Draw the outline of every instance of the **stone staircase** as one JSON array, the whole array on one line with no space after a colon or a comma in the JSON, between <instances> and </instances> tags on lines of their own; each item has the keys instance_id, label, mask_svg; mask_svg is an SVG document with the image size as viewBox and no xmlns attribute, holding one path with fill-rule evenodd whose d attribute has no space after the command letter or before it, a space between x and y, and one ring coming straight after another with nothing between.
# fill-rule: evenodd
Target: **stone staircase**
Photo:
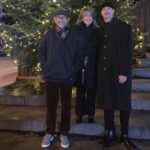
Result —
<instances>
[{"instance_id":1,"label":"stone staircase","mask_svg":"<svg viewBox=\"0 0 150 150\"><path fill-rule=\"evenodd\" d=\"M24 91L20 91L21 95L18 95L17 91L13 93L15 95L11 95L6 88L0 88L0 130L26 131L37 132L43 132L45 129L45 115L46 111L45 106L45 97L42 95L34 95L29 92L30 89L28 90L29 94L24 94L23 95ZM136 139L146 139L150 140L150 82L150 54L146 53L144 58L139 58L136 60L137 64L137 67L133 69L132 100L132 110L130 120L129 137ZM95 117L96 123L92 124L86 124L86 116L84 119L84 123L80 124L75 124L75 107L74 109L75 103L75 90L73 90L72 105L71 129L70 132L71 134L75 134L93 136L98 136L102 135L104 130L103 125L103 111L99 109L96 109L96 113ZM116 131L117 130L118 135L120 131L119 125L120 127L119 118L119 112L115 112ZM60 104L58 105L57 116L58 116L57 125L58 126L60 118L61 106Z\"/></svg>"},{"instance_id":2,"label":"stone staircase","mask_svg":"<svg viewBox=\"0 0 150 150\"><path fill-rule=\"evenodd\" d=\"M7 130L22 131L43 132L45 128L45 100L44 96L40 95L29 95L15 96L9 95L9 94L5 88L1 88L0 91L0 130ZM136 139L150 139L150 83L150 79L135 79L134 77L133 82L132 91L132 111L130 119L130 123L129 134L130 137ZM84 118L85 123L79 124L75 124L75 108L74 110L75 102L75 97L73 97L72 100L72 107L71 128L70 133L73 134L87 135L96 136L102 135L103 131L103 111L98 109L96 109L96 117L95 115L96 123L94 124L87 124L86 122L86 118ZM118 134L120 129L119 127L120 123L119 122L119 114L117 111L115 114L116 124L116 129ZM59 105L57 115L59 119L57 120L57 124L59 124L61 108L59 103Z\"/></svg>"}]
</instances>

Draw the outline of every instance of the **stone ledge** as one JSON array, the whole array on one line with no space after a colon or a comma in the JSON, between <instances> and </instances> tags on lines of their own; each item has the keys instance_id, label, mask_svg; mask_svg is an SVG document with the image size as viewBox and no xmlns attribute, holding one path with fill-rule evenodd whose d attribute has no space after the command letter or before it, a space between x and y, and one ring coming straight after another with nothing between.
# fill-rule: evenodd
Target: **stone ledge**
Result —
<instances>
[{"instance_id":1,"label":"stone ledge","mask_svg":"<svg viewBox=\"0 0 150 150\"><path fill-rule=\"evenodd\" d=\"M43 132L45 129L45 108L43 107L22 107L10 106L4 107L0 106L1 110L0 115L0 129L3 130L24 131ZM150 139L150 122L149 118L150 114L150 111L132 111L130 119L130 123L129 134L130 137L136 139ZM80 124L75 124L75 118L74 109L72 109L71 126L70 134L75 134L84 135L97 136L102 135L104 130L103 124L103 112L97 108L96 112L96 116L95 117L96 123L92 124L87 124L84 117L84 123ZM119 114L117 111L115 115L116 130L118 134L120 131ZM57 113L58 117L58 120L60 120L60 110L59 108Z\"/></svg>"},{"instance_id":2,"label":"stone ledge","mask_svg":"<svg viewBox=\"0 0 150 150\"><path fill-rule=\"evenodd\" d=\"M141 69L143 68L139 69L138 67L137 69L133 69L133 77L146 78L150 78L150 68Z\"/></svg>"},{"instance_id":3,"label":"stone ledge","mask_svg":"<svg viewBox=\"0 0 150 150\"><path fill-rule=\"evenodd\" d=\"M150 60L145 58L141 59L143 58L137 58L136 61L137 67L142 68L150 68ZM149 57L148 53L146 57Z\"/></svg>"},{"instance_id":4,"label":"stone ledge","mask_svg":"<svg viewBox=\"0 0 150 150\"><path fill-rule=\"evenodd\" d=\"M31 96L5 96L7 95L3 96L1 94L0 99L0 105L3 105L8 106L6 105L15 106L45 106L45 97L40 95L39 96L35 95ZM135 110L150 110L150 96L149 92L133 92L132 95L132 109ZM72 100L72 107L75 107L75 97L73 97ZM61 106L60 101L58 105L59 106Z\"/></svg>"},{"instance_id":5,"label":"stone ledge","mask_svg":"<svg viewBox=\"0 0 150 150\"><path fill-rule=\"evenodd\" d=\"M135 91L140 92L138 91L143 92L150 92L150 79L133 79L132 82L132 91Z\"/></svg>"}]
</instances>

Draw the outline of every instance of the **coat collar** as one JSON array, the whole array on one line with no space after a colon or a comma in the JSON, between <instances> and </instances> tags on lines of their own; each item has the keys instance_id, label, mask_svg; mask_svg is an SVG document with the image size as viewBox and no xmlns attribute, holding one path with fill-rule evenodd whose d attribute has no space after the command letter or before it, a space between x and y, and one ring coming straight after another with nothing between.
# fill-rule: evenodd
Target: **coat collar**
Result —
<instances>
[{"instance_id":1,"label":"coat collar","mask_svg":"<svg viewBox=\"0 0 150 150\"><path fill-rule=\"evenodd\" d=\"M106 24L112 25L113 26L117 24L118 20L118 19L114 17L115 18L112 18L111 22L107 23L103 22L103 26L102 24L103 28Z\"/></svg>"},{"instance_id":2,"label":"coat collar","mask_svg":"<svg viewBox=\"0 0 150 150\"><path fill-rule=\"evenodd\" d=\"M94 28L94 26L92 22L88 27L87 27L84 22L80 22L82 23L78 26L81 28L88 29L90 30Z\"/></svg>"}]
</instances>

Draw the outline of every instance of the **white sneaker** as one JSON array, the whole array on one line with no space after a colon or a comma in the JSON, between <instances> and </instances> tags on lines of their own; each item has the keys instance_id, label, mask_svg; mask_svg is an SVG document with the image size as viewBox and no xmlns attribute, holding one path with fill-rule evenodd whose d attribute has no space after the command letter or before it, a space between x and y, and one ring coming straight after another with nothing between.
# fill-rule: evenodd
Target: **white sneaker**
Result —
<instances>
[{"instance_id":1,"label":"white sneaker","mask_svg":"<svg viewBox=\"0 0 150 150\"><path fill-rule=\"evenodd\" d=\"M68 136L64 135L60 135L61 145L62 148L66 148L70 147L71 144L69 139Z\"/></svg>"},{"instance_id":2,"label":"white sneaker","mask_svg":"<svg viewBox=\"0 0 150 150\"><path fill-rule=\"evenodd\" d=\"M41 147L46 148L50 146L52 141L54 140L54 136L50 134L46 134L43 138L41 145Z\"/></svg>"}]
</instances>

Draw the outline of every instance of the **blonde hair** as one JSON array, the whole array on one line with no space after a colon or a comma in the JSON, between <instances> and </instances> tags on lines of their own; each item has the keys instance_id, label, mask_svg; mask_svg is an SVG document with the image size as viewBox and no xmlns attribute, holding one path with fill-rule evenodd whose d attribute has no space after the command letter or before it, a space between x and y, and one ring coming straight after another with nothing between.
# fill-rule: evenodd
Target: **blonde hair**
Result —
<instances>
[{"instance_id":1,"label":"blonde hair","mask_svg":"<svg viewBox=\"0 0 150 150\"><path fill-rule=\"evenodd\" d=\"M92 8L88 6L84 7L81 9L81 10L77 20L76 25L80 25L82 22L82 20L86 12L90 12L91 15L93 19L93 23L94 27L99 28L99 24L98 26L95 15L93 8Z\"/></svg>"}]
</instances>

